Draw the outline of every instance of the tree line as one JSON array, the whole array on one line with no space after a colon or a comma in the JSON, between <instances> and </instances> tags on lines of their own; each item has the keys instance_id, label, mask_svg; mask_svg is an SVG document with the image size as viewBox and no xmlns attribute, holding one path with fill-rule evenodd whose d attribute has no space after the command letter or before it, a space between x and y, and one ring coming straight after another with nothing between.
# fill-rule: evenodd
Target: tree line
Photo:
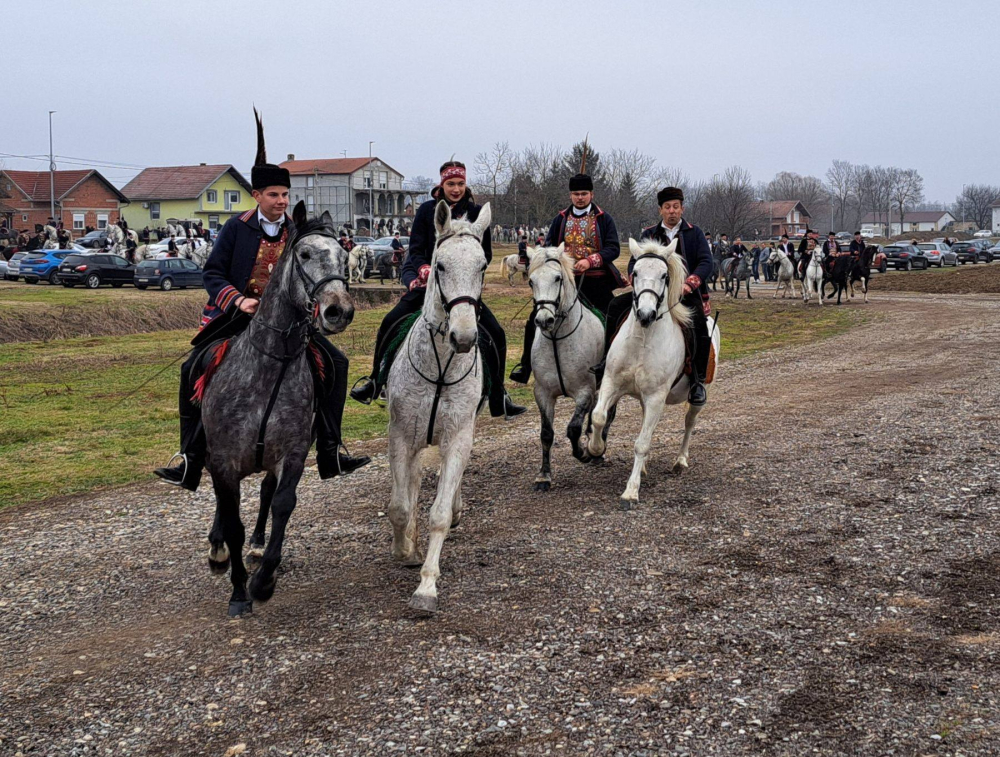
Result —
<instances>
[{"instance_id":1,"label":"tree line","mask_svg":"<svg viewBox=\"0 0 1000 757\"><path fill-rule=\"evenodd\" d=\"M658 166L656 159L637 150L610 149L602 152L588 145L586 166L595 183L595 202L614 217L622 237L639 235L642 226L657 220L656 191L667 184L683 188L685 195L685 218L709 231L758 238L770 235L771 200L799 200L808 210L813 228L820 230L851 231L860 227L862 218L869 214L881 222L905 220L907 214L919 210L950 210L957 220L968 219L981 228L990 226L990 204L1000 197L1000 186L968 184L951 206L925 202L923 178L916 169L865 165L834 159L824 178L782 171L767 182L755 182L749 171L734 165L708 179L693 180L676 168ZM580 170L585 144L575 143L569 150L547 143L514 149L504 140L477 155L470 172L470 183L479 201L491 201L495 222L505 226L547 226L557 210L568 206L568 179Z\"/></svg>"}]
</instances>

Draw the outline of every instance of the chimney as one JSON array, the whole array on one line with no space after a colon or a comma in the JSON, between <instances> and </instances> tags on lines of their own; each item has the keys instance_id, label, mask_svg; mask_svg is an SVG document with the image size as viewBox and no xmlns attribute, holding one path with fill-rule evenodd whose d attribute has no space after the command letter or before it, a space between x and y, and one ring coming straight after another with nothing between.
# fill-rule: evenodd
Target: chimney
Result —
<instances>
[{"instance_id":1,"label":"chimney","mask_svg":"<svg viewBox=\"0 0 1000 757\"><path fill-rule=\"evenodd\" d=\"M204 166L208 165L204 162L199 163L200 166Z\"/></svg>"},{"instance_id":2,"label":"chimney","mask_svg":"<svg viewBox=\"0 0 1000 757\"><path fill-rule=\"evenodd\" d=\"M292 161L295 160L295 156L293 153L289 153L288 155L287 153L287 159L288 161Z\"/></svg>"}]
</instances>

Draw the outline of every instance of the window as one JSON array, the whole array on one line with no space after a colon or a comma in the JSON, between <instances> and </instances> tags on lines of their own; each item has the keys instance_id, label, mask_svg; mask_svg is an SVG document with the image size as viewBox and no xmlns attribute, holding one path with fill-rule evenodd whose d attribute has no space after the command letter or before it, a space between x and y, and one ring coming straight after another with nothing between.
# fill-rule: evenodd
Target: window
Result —
<instances>
[{"instance_id":1,"label":"window","mask_svg":"<svg viewBox=\"0 0 1000 757\"><path fill-rule=\"evenodd\" d=\"M151 220L160 220L160 202L152 202L149 204L150 216Z\"/></svg>"},{"instance_id":2,"label":"window","mask_svg":"<svg viewBox=\"0 0 1000 757\"><path fill-rule=\"evenodd\" d=\"M104 213L97 215L97 229L103 229L107 228L108 224L108 214Z\"/></svg>"},{"instance_id":3,"label":"window","mask_svg":"<svg viewBox=\"0 0 1000 757\"><path fill-rule=\"evenodd\" d=\"M235 204L237 206L240 202L240 192L236 190L224 190L225 204L225 210L231 210Z\"/></svg>"},{"instance_id":4,"label":"window","mask_svg":"<svg viewBox=\"0 0 1000 757\"><path fill-rule=\"evenodd\" d=\"M209 204L217 204L218 200L217 195L217 190L207 190L206 195L206 202Z\"/></svg>"},{"instance_id":5,"label":"window","mask_svg":"<svg viewBox=\"0 0 1000 757\"><path fill-rule=\"evenodd\" d=\"M74 231L80 231L84 230L85 226L85 214L81 213L74 213L72 227Z\"/></svg>"},{"instance_id":6,"label":"window","mask_svg":"<svg viewBox=\"0 0 1000 757\"><path fill-rule=\"evenodd\" d=\"M129 264L127 260L119 256L115 256L112 258L116 266L123 267L127 267Z\"/></svg>"},{"instance_id":7,"label":"window","mask_svg":"<svg viewBox=\"0 0 1000 757\"><path fill-rule=\"evenodd\" d=\"M314 176L307 176L306 179L306 188L310 188L314 187Z\"/></svg>"},{"instance_id":8,"label":"window","mask_svg":"<svg viewBox=\"0 0 1000 757\"><path fill-rule=\"evenodd\" d=\"M28 220L29 216L26 214L22 214L21 219L21 221L25 223L29 221Z\"/></svg>"},{"instance_id":9,"label":"window","mask_svg":"<svg viewBox=\"0 0 1000 757\"><path fill-rule=\"evenodd\" d=\"M208 217L209 229L214 230L219 227L219 215L209 215Z\"/></svg>"},{"instance_id":10,"label":"window","mask_svg":"<svg viewBox=\"0 0 1000 757\"><path fill-rule=\"evenodd\" d=\"M364 181L364 188L372 188L372 171L366 171L363 173Z\"/></svg>"},{"instance_id":11,"label":"window","mask_svg":"<svg viewBox=\"0 0 1000 757\"><path fill-rule=\"evenodd\" d=\"M311 194L306 197L307 210L312 213L314 209L314 197Z\"/></svg>"},{"instance_id":12,"label":"window","mask_svg":"<svg viewBox=\"0 0 1000 757\"><path fill-rule=\"evenodd\" d=\"M380 170L379 175L379 189L386 189L388 180L388 173Z\"/></svg>"}]
</instances>

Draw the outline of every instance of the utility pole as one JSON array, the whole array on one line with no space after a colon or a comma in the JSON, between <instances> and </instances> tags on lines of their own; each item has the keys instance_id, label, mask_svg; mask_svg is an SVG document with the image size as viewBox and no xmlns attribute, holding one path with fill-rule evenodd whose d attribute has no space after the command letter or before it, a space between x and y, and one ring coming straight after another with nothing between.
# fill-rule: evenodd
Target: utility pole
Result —
<instances>
[{"instance_id":1,"label":"utility pole","mask_svg":"<svg viewBox=\"0 0 1000 757\"><path fill-rule=\"evenodd\" d=\"M369 200L370 222L369 235L374 239L374 211L373 196L374 174L372 166L372 153L373 141L369 141L369 162L368 166L369 184Z\"/></svg>"},{"instance_id":2,"label":"utility pole","mask_svg":"<svg viewBox=\"0 0 1000 757\"><path fill-rule=\"evenodd\" d=\"M48 111L49 121L49 131L50 151L49 155L50 191L50 216L55 223L55 216L54 175L55 167L53 151L52 116L56 111Z\"/></svg>"}]
</instances>

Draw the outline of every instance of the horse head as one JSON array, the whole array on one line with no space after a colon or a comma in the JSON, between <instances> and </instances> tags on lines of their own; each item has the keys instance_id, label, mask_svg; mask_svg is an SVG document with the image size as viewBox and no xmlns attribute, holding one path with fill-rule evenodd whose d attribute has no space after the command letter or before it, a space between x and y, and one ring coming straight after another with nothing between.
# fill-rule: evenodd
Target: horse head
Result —
<instances>
[{"instance_id":1,"label":"horse head","mask_svg":"<svg viewBox=\"0 0 1000 757\"><path fill-rule=\"evenodd\" d=\"M300 312L312 317L314 326L327 335L342 332L354 318L354 303L348 291L347 278L347 254L337 240L332 218L327 211L319 217L307 218L305 203L301 200L293 210L294 231L290 232L285 249L274 271L274 278L282 282L284 293Z\"/></svg>"},{"instance_id":2,"label":"horse head","mask_svg":"<svg viewBox=\"0 0 1000 757\"><path fill-rule=\"evenodd\" d=\"M537 327L547 333L557 329L566 316L575 301L576 292L572 259L564 253L564 243L554 248L536 247L527 247L527 253L529 261L528 275L536 312L534 320Z\"/></svg>"},{"instance_id":3,"label":"horse head","mask_svg":"<svg viewBox=\"0 0 1000 757\"><path fill-rule=\"evenodd\" d=\"M455 352L466 353L473 349L478 340L478 311L487 263L482 241L491 221L491 210L489 202L482 208L476 221L470 222L464 218L453 221L450 207L443 200L436 205L434 216L436 239L426 291L424 310L433 313L433 323L445 323L448 341Z\"/></svg>"},{"instance_id":4,"label":"horse head","mask_svg":"<svg viewBox=\"0 0 1000 757\"><path fill-rule=\"evenodd\" d=\"M666 247L652 239L638 243L630 237L629 247L634 264L632 276L633 296L633 307L638 323L645 328L658 320L666 307L675 322L686 325L691 321L691 313L685 308L677 307L683 294L686 272L685 263L676 252L677 244L676 238Z\"/></svg>"}]
</instances>

